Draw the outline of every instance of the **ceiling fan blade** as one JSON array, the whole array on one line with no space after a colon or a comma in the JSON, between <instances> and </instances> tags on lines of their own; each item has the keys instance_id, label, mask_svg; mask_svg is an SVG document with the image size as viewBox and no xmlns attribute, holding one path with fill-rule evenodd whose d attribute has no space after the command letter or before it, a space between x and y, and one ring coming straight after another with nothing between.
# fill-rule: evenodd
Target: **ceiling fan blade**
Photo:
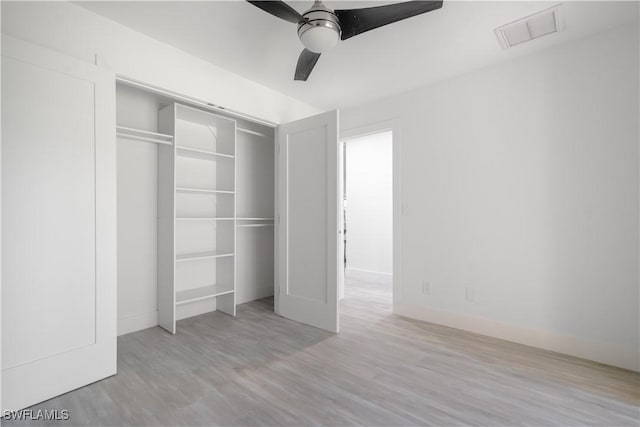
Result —
<instances>
[{"instance_id":1,"label":"ceiling fan blade","mask_svg":"<svg viewBox=\"0 0 640 427\"><path fill-rule=\"evenodd\" d=\"M304 17L289 5L282 1L253 1L247 0L248 2L269 13L275 16L285 20L296 24L305 21Z\"/></svg>"},{"instance_id":2,"label":"ceiling fan blade","mask_svg":"<svg viewBox=\"0 0 640 427\"><path fill-rule=\"evenodd\" d=\"M373 29L437 9L442 7L443 1L409 1L401 3L358 9L334 10L338 17L342 31L341 39L344 40Z\"/></svg>"},{"instance_id":3,"label":"ceiling fan blade","mask_svg":"<svg viewBox=\"0 0 640 427\"><path fill-rule=\"evenodd\" d=\"M311 73L319 58L321 54L317 53L304 49L300 55L298 60L294 78L294 80L302 81L306 81Z\"/></svg>"}]
</instances>

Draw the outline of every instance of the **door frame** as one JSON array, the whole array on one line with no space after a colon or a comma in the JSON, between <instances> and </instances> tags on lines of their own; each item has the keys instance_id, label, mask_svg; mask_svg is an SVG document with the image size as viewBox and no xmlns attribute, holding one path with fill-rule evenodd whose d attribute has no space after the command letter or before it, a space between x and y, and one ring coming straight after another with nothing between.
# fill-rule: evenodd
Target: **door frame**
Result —
<instances>
[{"instance_id":1,"label":"door frame","mask_svg":"<svg viewBox=\"0 0 640 427\"><path fill-rule=\"evenodd\" d=\"M392 189L393 193L392 234L393 247L392 254L392 302L393 312L396 312L396 308L402 301L402 259L401 220L402 216L406 215L407 207L402 203L401 168L401 124L400 119L392 119L383 121L376 122L352 128L340 130L339 139L341 146L348 140L364 137L375 134L391 131L392 135ZM339 285L339 294L344 290L344 279ZM343 189L341 187L339 197L343 197Z\"/></svg>"}]
</instances>

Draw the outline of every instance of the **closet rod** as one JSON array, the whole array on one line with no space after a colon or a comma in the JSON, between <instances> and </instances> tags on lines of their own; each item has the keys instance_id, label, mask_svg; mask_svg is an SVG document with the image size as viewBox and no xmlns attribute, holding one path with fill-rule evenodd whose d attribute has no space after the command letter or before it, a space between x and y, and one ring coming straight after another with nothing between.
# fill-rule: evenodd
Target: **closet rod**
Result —
<instances>
[{"instance_id":1,"label":"closet rod","mask_svg":"<svg viewBox=\"0 0 640 427\"><path fill-rule=\"evenodd\" d=\"M273 227L273 224L237 224L237 227L258 228L263 227Z\"/></svg>"},{"instance_id":2,"label":"closet rod","mask_svg":"<svg viewBox=\"0 0 640 427\"><path fill-rule=\"evenodd\" d=\"M236 217L237 220L248 221L272 221L275 219L272 217Z\"/></svg>"},{"instance_id":3,"label":"closet rod","mask_svg":"<svg viewBox=\"0 0 640 427\"><path fill-rule=\"evenodd\" d=\"M170 139L174 139L172 135L155 132L139 129L122 126L116 126L117 131L123 131L127 132L138 133L153 136Z\"/></svg>"},{"instance_id":4,"label":"closet rod","mask_svg":"<svg viewBox=\"0 0 640 427\"><path fill-rule=\"evenodd\" d=\"M152 138L140 136L129 134L128 133L116 132L116 136L128 139L154 143L168 145L172 146L174 144L170 141L168 141Z\"/></svg>"},{"instance_id":5,"label":"closet rod","mask_svg":"<svg viewBox=\"0 0 640 427\"><path fill-rule=\"evenodd\" d=\"M253 135L265 138L267 137L267 135L251 130L245 128L237 127L237 131Z\"/></svg>"},{"instance_id":6,"label":"closet rod","mask_svg":"<svg viewBox=\"0 0 640 427\"><path fill-rule=\"evenodd\" d=\"M192 105L196 105L207 110L223 113L237 118L241 118L256 123L273 128L278 127L275 123L264 120L219 106L208 102L155 86L118 74L116 76L116 81L129 86L141 89L161 95L172 99L176 101L182 101Z\"/></svg>"}]
</instances>

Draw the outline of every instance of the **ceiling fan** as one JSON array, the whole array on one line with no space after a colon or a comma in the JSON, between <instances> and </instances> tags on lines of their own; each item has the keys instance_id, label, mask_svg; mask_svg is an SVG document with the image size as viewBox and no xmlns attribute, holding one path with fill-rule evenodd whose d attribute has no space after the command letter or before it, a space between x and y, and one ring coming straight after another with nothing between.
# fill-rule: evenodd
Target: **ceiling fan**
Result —
<instances>
[{"instance_id":1,"label":"ceiling fan","mask_svg":"<svg viewBox=\"0 0 640 427\"><path fill-rule=\"evenodd\" d=\"M373 7L356 9L332 10L326 7L322 2L316 0L310 9L301 14L283 1L246 1L269 13L284 20L298 25L298 36L305 47L298 59L294 80L306 81L322 53L326 52L335 46L339 39L344 40L373 29L392 23L441 8L444 1L412 1Z\"/></svg>"}]
</instances>

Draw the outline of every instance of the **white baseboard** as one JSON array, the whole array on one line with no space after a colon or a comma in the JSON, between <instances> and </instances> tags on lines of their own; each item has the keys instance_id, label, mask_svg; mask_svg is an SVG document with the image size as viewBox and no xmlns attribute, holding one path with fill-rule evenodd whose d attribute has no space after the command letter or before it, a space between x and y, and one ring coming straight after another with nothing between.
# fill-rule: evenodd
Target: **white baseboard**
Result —
<instances>
[{"instance_id":1,"label":"white baseboard","mask_svg":"<svg viewBox=\"0 0 640 427\"><path fill-rule=\"evenodd\" d=\"M345 269L345 278L351 278L357 280L392 285L392 274L388 273L374 271L354 268L349 268L349 267Z\"/></svg>"},{"instance_id":2,"label":"white baseboard","mask_svg":"<svg viewBox=\"0 0 640 427\"><path fill-rule=\"evenodd\" d=\"M458 329L560 353L639 372L640 370L640 350L636 348L617 346L605 343L584 340L574 337L553 332L516 326L484 318L473 317L434 309L427 307L408 304L394 304L393 312L398 315Z\"/></svg>"},{"instance_id":3,"label":"white baseboard","mask_svg":"<svg viewBox=\"0 0 640 427\"><path fill-rule=\"evenodd\" d=\"M271 287L254 288L237 292L236 297L237 298L236 303L237 305L256 300L263 298L269 297L274 295L274 290L273 286L269 286Z\"/></svg>"},{"instance_id":4,"label":"white baseboard","mask_svg":"<svg viewBox=\"0 0 640 427\"><path fill-rule=\"evenodd\" d=\"M118 336L145 329L159 325L158 324L158 312L156 311L151 312L127 316L117 319L117 332Z\"/></svg>"}]
</instances>

